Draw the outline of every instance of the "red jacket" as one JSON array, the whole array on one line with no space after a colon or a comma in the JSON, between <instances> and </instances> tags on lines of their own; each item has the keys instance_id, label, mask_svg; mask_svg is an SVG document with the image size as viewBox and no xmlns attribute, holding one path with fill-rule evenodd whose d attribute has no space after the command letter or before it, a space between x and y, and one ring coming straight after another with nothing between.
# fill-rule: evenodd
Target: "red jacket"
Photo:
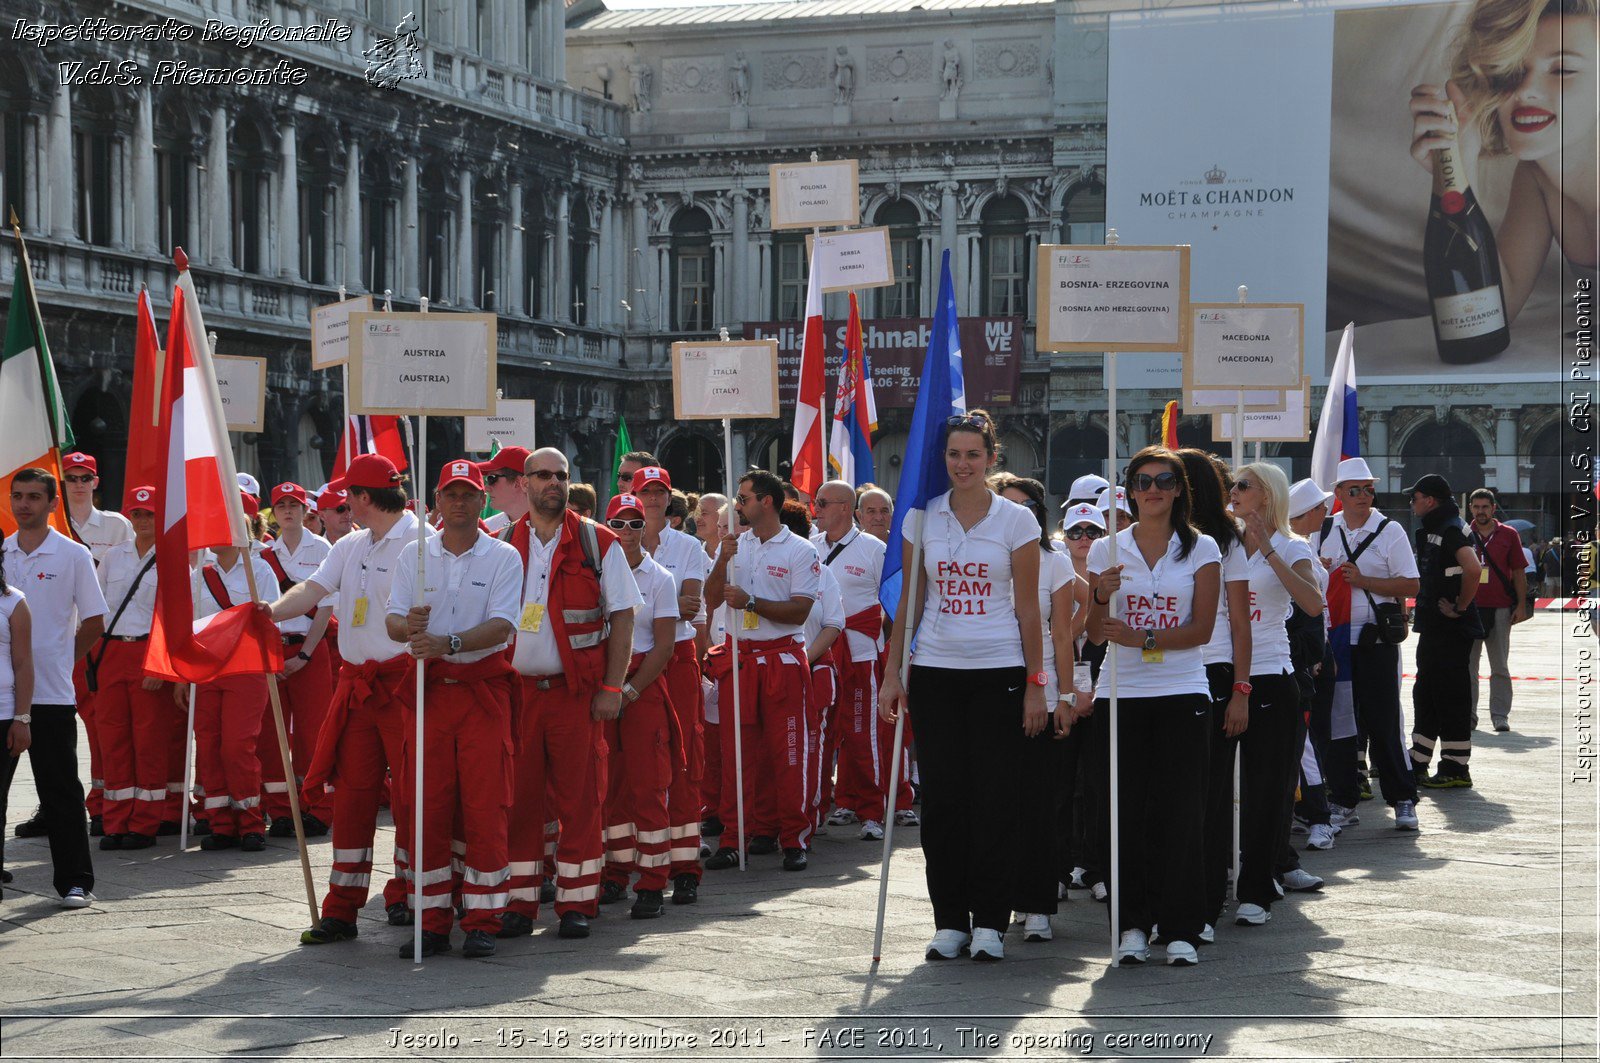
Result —
<instances>
[{"instance_id":1,"label":"red jacket","mask_svg":"<svg viewBox=\"0 0 1600 1063\"><path fill-rule=\"evenodd\" d=\"M588 557L579 538L584 524L590 525L596 539L596 561L602 563L616 538L613 532L568 510L553 554L546 614L551 624L569 690L577 694L592 694L604 680L609 629L606 607L601 600L600 573ZM530 517L526 514L510 528L510 541L521 557L526 580L531 531Z\"/></svg>"}]
</instances>

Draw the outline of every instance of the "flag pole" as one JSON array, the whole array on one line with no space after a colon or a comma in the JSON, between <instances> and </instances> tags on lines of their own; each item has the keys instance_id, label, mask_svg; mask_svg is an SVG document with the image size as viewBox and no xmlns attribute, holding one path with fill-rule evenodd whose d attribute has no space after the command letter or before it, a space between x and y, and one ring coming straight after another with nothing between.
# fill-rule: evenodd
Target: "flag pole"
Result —
<instances>
[{"instance_id":1,"label":"flag pole","mask_svg":"<svg viewBox=\"0 0 1600 1063\"><path fill-rule=\"evenodd\" d=\"M1109 729L1110 893L1108 897L1113 968L1121 966L1118 951L1120 939L1120 828L1119 717L1117 646L1107 647L1106 661L1109 665L1108 725ZM1108 398L1107 416L1109 501L1108 514L1108 563L1113 568L1117 566L1116 495L1117 463L1117 401L1116 352L1106 352L1105 384ZM1116 228L1107 228L1105 245L1116 246L1119 240ZM1113 595L1107 609L1108 618L1116 619L1118 595Z\"/></svg>"},{"instance_id":2,"label":"flag pole","mask_svg":"<svg viewBox=\"0 0 1600 1063\"><path fill-rule=\"evenodd\" d=\"M729 612L727 628L732 644L731 660L732 666L733 714L733 730L736 776L736 847L741 872L747 870L745 848L745 809L743 795L743 782L744 778L742 748L741 704L738 651L739 633L742 616L730 607L723 605ZM737 534L735 522L737 511L734 505L736 480L733 465L731 417L723 417L725 455L725 488L729 509L729 534ZM728 328L719 329L719 342L730 342Z\"/></svg>"},{"instance_id":3,"label":"flag pole","mask_svg":"<svg viewBox=\"0 0 1600 1063\"><path fill-rule=\"evenodd\" d=\"M1241 872L1242 816L1242 743L1236 743L1233 770L1231 871L1234 902L1238 903L1238 894ZM1241 388L1237 393L1232 449L1232 459L1235 472L1245 463L1244 425L1245 421L1245 391ZM1237 289L1238 303L1245 304L1248 300L1248 287L1240 284ZM1237 662L1235 668L1235 679L1240 680ZM1248 673L1249 663L1244 666Z\"/></svg>"},{"instance_id":4,"label":"flag pole","mask_svg":"<svg viewBox=\"0 0 1600 1063\"><path fill-rule=\"evenodd\" d=\"M410 863L413 887L413 960L420 966L424 960L422 942L423 920L422 878L424 805L423 794L424 771L425 661L416 660L416 709L414 735L415 763L412 798L413 824L412 850ZM428 417L419 413L417 439L407 441L412 444L412 461L418 522L417 537L417 571L414 586L418 594L424 586L425 547L428 525L425 481L424 476ZM419 300L420 313L429 313L429 300L424 296ZM411 436L410 417L401 417L407 437Z\"/></svg>"},{"instance_id":5,"label":"flag pole","mask_svg":"<svg viewBox=\"0 0 1600 1063\"><path fill-rule=\"evenodd\" d=\"M352 438L350 415L348 352L347 357L341 365L342 383L342 392L341 396L343 417L341 424L341 441L345 444L346 468L358 453L358 442ZM338 301L342 303L347 300L347 290L345 285L341 283L338 288Z\"/></svg>"},{"instance_id":6,"label":"flag pole","mask_svg":"<svg viewBox=\"0 0 1600 1063\"><path fill-rule=\"evenodd\" d=\"M908 701L896 716L894 735L891 748L889 783L886 793L883 823L884 837L880 874L878 905L874 935L872 964L877 965L881 960L895 817L894 811L903 757L904 725L909 706ZM919 590L918 582L922 567L923 544L919 524L914 538L911 570L903 575L909 583L905 621L909 622L912 611L916 610ZM908 631L904 639L899 669L902 679L907 678L914 632ZM876 728L878 722L874 718L868 725Z\"/></svg>"},{"instance_id":7,"label":"flag pole","mask_svg":"<svg viewBox=\"0 0 1600 1063\"><path fill-rule=\"evenodd\" d=\"M190 807L195 785L195 761L194 726L196 707L197 685L192 683L188 687L186 732L185 737L185 765L182 813L180 821L180 852L188 848L190 821ZM191 565L190 574L190 596L196 620L198 617L199 585L197 572Z\"/></svg>"}]
</instances>

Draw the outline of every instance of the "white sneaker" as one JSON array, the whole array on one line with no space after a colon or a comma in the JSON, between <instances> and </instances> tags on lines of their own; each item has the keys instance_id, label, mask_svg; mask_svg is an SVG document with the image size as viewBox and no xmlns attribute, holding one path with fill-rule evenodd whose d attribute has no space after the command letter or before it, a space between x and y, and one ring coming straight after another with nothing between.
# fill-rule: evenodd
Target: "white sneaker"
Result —
<instances>
[{"instance_id":1,"label":"white sneaker","mask_svg":"<svg viewBox=\"0 0 1600 1063\"><path fill-rule=\"evenodd\" d=\"M1149 952L1147 935L1143 931L1136 929L1130 929L1122 932L1117 950L1116 957L1120 963L1142 964L1148 960Z\"/></svg>"},{"instance_id":2,"label":"white sneaker","mask_svg":"<svg viewBox=\"0 0 1600 1063\"><path fill-rule=\"evenodd\" d=\"M1396 802L1394 810L1395 822L1395 830L1415 831L1419 829L1419 823L1416 811L1416 805L1414 801L1403 800Z\"/></svg>"},{"instance_id":3,"label":"white sneaker","mask_svg":"<svg viewBox=\"0 0 1600 1063\"><path fill-rule=\"evenodd\" d=\"M1049 914L1030 913L1026 915L1024 927L1024 941L1029 942L1039 942L1048 941L1053 938L1053 931Z\"/></svg>"},{"instance_id":4,"label":"white sneaker","mask_svg":"<svg viewBox=\"0 0 1600 1063\"><path fill-rule=\"evenodd\" d=\"M931 961L955 959L968 950L972 935L956 930L938 930L926 950L926 959Z\"/></svg>"},{"instance_id":5,"label":"white sneaker","mask_svg":"<svg viewBox=\"0 0 1600 1063\"><path fill-rule=\"evenodd\" d=\"M1057 900L1060 901L1069 899L1068 894L1069 886L1064 882L1058 882L1058 887Z\"/></svg>"},{"instance_id":6,"label":"white sneaker","mask_svg":"<svg viewBox=\"0 0 1600 1063\"><path fill-rule=\"evenodd\" d=\"M1153 924L1150 932L1148 936L1148 943L1152 945L1159 943L1160 939L1159 924Z\"/></svg>"},{"instance_id":7,"label":"white sneaker","mask_svg":"<svg viewBox=\"0 0 1600 1063\"><path fill-rule=\"evenodd\" d=\"M1330 803L1329 807L1330 817L1330 824L1336 832L1341 831L1344 827L1360 825L1360 818L1354 809Z\"/></svg>"},{"instance_id":8,"label":"white sneaker","mask_svg":"<svg viewBox=\"0 0 1600 1063\"><path fill-rule=\"evenodd\" d=\"M1067 885L1069 889L1087 889L1089 884L1085 882L1084 877L1086 869L1082 867L1074 867L1071 872L1069 881Z\"/></svg>"},{"instance_id":9,"label":"white sneaker","mask_svg":"<svg viewBox=\"0 0 1600 1063\"><path fill-rule=\"evenodd\" d=\"M1206 923L1198 936L1202 943L1211 944L1215 942L1215 929L1212 924Z\"/></svg>"},{"instance_id":10,"label":"white sneaker","mask_svg":"<svg viewBox=\"0 0 1600 1063\"><path fill-rule=\"evenodd\" d=\"M859 821L853 810L842 807L836 807L826 820L828 825L835 826L850 825Z\"/></svg>"},{"instance_id":11,"label":"white sneaker","mask_svg":"<svg viewBox=\"0 0 1600 1063\"><path fill-rule=\"evenodd\" d=\"M1311 828L1307 845L1307 849L1328 850L1334 847L1337 832L1329 824L1315 824Z\"/></svg>"},{"instance_id":12,"label":"white sneaker","mask_svg":"<svg viewBox=\"0 0 1600 1063\"><path fill-rule=\"evenodd\" d=\"M1282 875L1282 883L1284 890L1310 892L1320 890L1324 884L1324 880L1300 868L1296 868Z\"/></svg>"},{"instance_id":13,"label":"white sneaker","mask_svg":"<svg viewBox=\"0 0 1600 1063\"><path fill-rule=\"evenodd\" d=\"M903 827L920 827L921 824L919 814L913 809L906 809L895 812L894 822L896 826Z\"/></svg>"},{"instance_id":14,"label":"white sneaker","mask_svg":"<svg viewBox=\"0 0 1600 1063\"><path fill-rule=\"evenodd\" d=\"M1271 919L1271 912L1258 905L1251 903L1244 903L1239 906L1236 915L1236 925L1245 926L1256 926L1263 925Z\"/></svg>"},{"instance_id":15,"label":"white sneaker","mask_svg":"<svg viewBox=\"0 0 1600 1063\"><path fill-rule=\"evenodd\" d=\"M974 928L971 941L971 958L976 961L997 961L1003 959L1004 955L1003 943L1000 933L992 929L982 928Z\"/></svg>"},{"instance_id":16,"label":"white sneaker","mask_svg":"<svg viewBox=\"0 0 1600 1063\"><path fill-rule=\"evenodd\" d=\"M80 887L73 887L59 900L59 907L66 909L81 909L89 907L95 900L94 895Z\"/></svg>"},{"instance_id":17,"label":"white sneaker","mask_svg":"<svg viewBox=\"0 0 1600 1063\"><path fill-rule=\"evenodd\" d=\"M1196 949L1191 944L1181 941L1173 941L1166 946L1166 961L1168 965L1185 966L1192 966L1198 964L1198 955Z\"/></svg>"},{"instance_id":18,"label":"white sneaker","mask_svg":"<svg viewBox=\"0 0 1600 1063\"><path fill-rule=\"evenodd\" d=\"M860 838L867 841L882 841L884 837L883 827L876 821L868 820L861 825Z\"/></svg>"},{"instance_id":19,"label":"white sneaker","mask_svg":"<svg viewBox=\"0 0 1600 1063\"><path fill-rule=\"evenodd\" d=\"M1102 882L1098 882L1093 884L1090 890L1092 899L1099 902L1106 902L1108 897L1108 891L1106 885Z\"/></svg>"}]
</instances>

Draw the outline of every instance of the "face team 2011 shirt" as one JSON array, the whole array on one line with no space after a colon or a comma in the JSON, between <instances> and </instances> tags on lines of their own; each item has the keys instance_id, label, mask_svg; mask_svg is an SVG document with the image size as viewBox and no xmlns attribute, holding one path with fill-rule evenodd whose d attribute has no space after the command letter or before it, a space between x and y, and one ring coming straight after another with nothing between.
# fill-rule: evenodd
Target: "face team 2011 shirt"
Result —
<instances>
[{"instance_id":1,"label":"face team 2011 shirt","mask_svg":"<svg viewBox=\"0 0 1600 1063\"><path fill-rule=\"evenodd\" d=\"M950 493L931 499L922 523L924 575L927 585L924 607L913 649L913 664L954 669L1018 667L1025 665L1020 628L1013 599L1012 553L1024 546L1038 547L1040 534L1037 520L1027 508L992 494L988 511L970 530L964 530L950 508Z\"/></svg>"},{"instance_id":2,"label":"face team 2011 shirt","mask_svg":"<svg viewBox=\"0 0 1600 1063\"><path fill-rule=\"evenodd\" d=\"M1249 566L1244 549L1237 538L1221 556L1221 583L1216 622L1210 639L1202 648L1202 657L1204 665L1233 663L1233 645L1227 589L1229 582L1249 583Z\"/></svg>"},{"instance_id":3,"label":"face team 2011 shirt","mask_svg":"<svg viewBox=\"0 0 1600 1063\"><path fill-rule=\"evenodd\" d=\"M1287 674L1293 670L1287 631L1285 624L1292 611L1293 599L1276 572L1273 563L1259 550L1249 559L1252 654L1250 676ZM1314 568L1321 568L1305 539L1274 532L1269 546L1291 568L1300 561L1310 562Z\"/></svg>"},{"instance_id":4,"label":"face team 2011 shirt","mask_svg":"<svg viewBox=\"0 0 1600 1063\"><path fill-rule=\"evenodd\" d=\"M515 626L520 613L519 595L521 560L515 548L479 530L473 546L458 556L444 548L442 535L427 540L420 594L418 590L418 558L414 549L401 556L390 592L386 613L392 616L405 616L413 606L431 606L426 631L432 635L459 634L492 619L502 619ZM469 664L504 650L510 638L488 648L450 655L445 659L460 664Z\"/></svg>"},{"instance_id":5,"label":"face team 2011 shirt","mask_svg":"<svg viewBox=\"0 0 1600 1063\"><path fill-rule=\"evenodd\" d=\"M1117 534L1117 562L1122 565L1122 585L1113 601L1115 617L1137 631L1170 629L1184 626L1193 620L1195 581L1200 568L1220 564L1220 554L1213 538L1199 533L1186 559L1179 556L1183 545L1176 533L1171 534L1166 553L1149 568L1134 539L1135 524ZM1116 654L1119 697L1138 698L1198 694L1210 696L1201 648L1159 650L1160 660L1147 661L1141 647L1112 646ZM1109 539L1101 538L1091 548L1085 564L1092 574L1102 572L1110 566ZM1102 668L1095 696L1110 696L1110 668Z\"/></svg>"},{"instance_id":6,"label":"face team 2011 shirt","mask_svg":"<svg viewBox=\"0 0 1600 1063\"><path fill-rule=\"evenodd\" d=\"M527 573L521 585L523 602L515 621L519 622L529 605L538 605L540 609L532 611L538 618L536 630L520 630L516 632L513 665L520 674L532 676L552 676L564 673L552 622L548 616L549 578L556 545L562 533L559 529L546 543L535 530L530 528ZM614 540L601 559L601 583L605 608L608 613L637 608L644 600L621 545ZM573 543L572 549L581 549L581 544Z\"/></svg>"},{"instance_id":7,"label":"face team 2011 shirt","mask_svg":"<svg viewBox=\"0 0 1600 1063\"><path fill-rule=\"evenodd\" d=\"M677 619L679 612L677 601L677 584L670 572L646 553L642 553L640 564L632 568L633 577L642 600L635 610L632 649L635 654L648 653L655 648L654 621L665 618Z\"/></svg>"},{"instance_id":8,"label":"face team 2011 shirt","mask_svg":"<svg viewBox=\"0 0 1600 1063\"><path fill-rule=\"evenodd\" d=\"M651 558L674 578L675 596L682 594L685 580L699 580L703 583L711 568L711 560L706 554L700 541L681 531L668 527L662 529L656 550L650 552ZM692 640L695 636L693 622L680 620L675 630L675 641Z\"/></svg>"},{"instance_id":9,"label":"face team 2011 shirt","mask_svg":"<svg viewBox=\"0 0 1600 1063\"><path fill-rule=\"evenodd\" d=\"M391 588L400 557L408 551L415 556L418 523L414 513L404 512L384 536L375 543L370 528L352 532L338 540L310 580L334 597L334 616L339 622L339 651L341 659L352 665L388 660L406 652L406 645L388 638L385 619Z\"/></svg>"},{"instance_id":10,"label":"face team 2011 shirt","mask_svg":"<svg viewBox=\"0 0 1600 1063\"><path fill-rule=\"evenodd\" d=\"M25 593L31 618L35 681L33 705L73 705L76 701L72 679L76 634L80 622L106 614L104 595L96 578L93 558L87 548L50 528L41 544L30 554L22 553L15 533L5 540L4 574L7 583Z\"/></svg>"},{"instance_id":11,"label":"face team 2011 shirt","mask_svg":"<svg viewBox=\"0 0 1600 1063\"><path fill-rule=\"evenodd\" d=\"M729 566L727 582L762 600L787 602L796 597L805 597L817 601L821 596L821 560L811 542L781 527L777 533L763 543L751 529L740 534L736 553ZM743 610L731 620L739 625L738 639L760 642L803 635L804 624L782 624Z\"/></svg>"},{"instance_id":12,"label":"face team 2011 shirt","mask_svg":"<svg viewBox=\"0 0 1600 1063\"><path fill-rule=\"evenodd\" d=\"M851 528L840 540L829 543L824 533L817 533L811 539L826 567L834 576L839 586L845 618L854 615L877 604L886 547L883 542L857 528ZM881 633L876 637L855 631L847 631L851 661L874 661L883 648Z\"/></svg>"}]
</instances>

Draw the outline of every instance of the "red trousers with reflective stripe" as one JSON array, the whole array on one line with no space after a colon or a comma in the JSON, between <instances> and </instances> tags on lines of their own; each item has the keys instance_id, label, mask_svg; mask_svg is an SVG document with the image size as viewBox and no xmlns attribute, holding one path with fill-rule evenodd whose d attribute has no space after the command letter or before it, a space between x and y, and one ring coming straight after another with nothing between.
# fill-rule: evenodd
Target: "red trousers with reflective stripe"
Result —
<instances>
[{"instance_id":1,"label":"red trousers with reflective stripe","mask_svg":"<svg viewBox=\"0 0 1600 1063\"><path fill-rule=\"evenodd\" d=\"M195 719L197 771L205 795L206 815L214 834L233 836L262 832L261 773L256 748L268 694L266 675L231 676L198 686Z\"/></svg>"},{"instance_id":2,"label":"red trousers with reflective stripe","mask_svg":"<svg viewBox=\"0 0 1600 1063\"><path fill-rule=\"evenodd\" d=\"M745 842L752 836L778 836L782 848L806 848L814 828L817 752L811 745L815 725L810 719L810 671L803 644L797 641L779 646L766 643L759 652L748 652L742 642L739 662L740 712L738 717L744 762ZM719 713L723 761L720 818L724 825L723 844L738 833L733 678L731 674L719 684Z\"/></svg>"},{"instance_id":3,"label":"red trousers with reflective stripe","mask_svg":"<svg viewBox=\"0 0 1600 1063\"><path fill-rule=\"evenodd\" d=\"M291 756L297 786L302 782L316 745L323 721L326 717L333 690L332 658L324 638L311 655L311 661L293 675L278 679L285 726L289 733ZM264 717L257 753L262 765L264 815L268 820L291 815L281 755L269 706ZM302 802L302 811L329 823L333 814L332 795L322 792L315 800ZM287 643L284 647L285 658L291 658L301 647Z\"/></svg>"},{"instance_id":4,"label":"red trousers with reflective stripe","mask_svg":"<svg viewBox=\"0 0 1600 1063\"><path fill-rule=\"evenodd\" d=\"M86 679L86 659L78 659L73 668L73 683L78 715L83 722L90 755L91 784L86 792L85 805L89 815L103 815L103 799L104 777L98 726L94 710L94 701L97 695L89 692Z\"/></svg>"},{"instance_id":5,"label":"red trousers with reflective stripe","mask_svg":"<svg viewBox=\"0 0 1600 1063\"><path fill-rule=\"evenodd\" d=\"M98 668L95 719L103 743L102 762L106 777L103 803L104 831L109 835L129 832L155 836L163 818L167 795L167 757L173 720L171 687L164 683L154 691L144 689L143 665L148 642L123 642L112 639L103 643L104 653Z\"/></svg>"},{"instance_id":6,"label":"red trousers with reflective stripe","mask_svg":"<svg viewBox=\"0 0 1600 1063\"><path fill-rule=\"evenodd\" d=\"M881 677L878 659L849 663L843 671L836 727L839 742L837 805L853 810L861 820L884 821L887 814L886 791L889 786L894 727L878 717L878 693ZM911 809L913 798L909 776L909 733L902 756L895 810Z\"/></svg>"},{"instance_id":7,"label":"red trousers with reflective stripe","mask_svg":"<svg viewBox=\"0 0 1600 1063\"><path fill-rule=\"evenodd\" d=\"M432 933L448 933L454 923L452 841L458 832L465 842L460 893L465 913L461 920L463 930L498 932L508 892L507 819L511 797L512 741L510 704L490 684L429 682L423 711L424 749L422 805L423 813L423 852L412 866L421 883L422 928ZM409 819L396 825L400 836L410 842L415 827ZM408 746L405 779L415 778L414 750ZM415 892L407 892L407 905L417 907Z\"/></svg>"},{"instance_id":8,"label":"red trousers with reflective stripe","mask_svg":"<svg viewBox=\"0 0 1600 1063\"><path fill-rule=\"evenodd\" d=\"M811 716L816 722L812 735L812 747L819 752L816 761L816 800L814 812L815 822L820 825L834 798L834 765L838 750L837 719L839 695L838 675L832 655L824 654L811 667L812 691L812 707Z\"/></svg>"},{"instance_id":9,"label":"red trousers with reflective stripe","mask_svg":"<svg viewBox=\"0 0 1600 1063\"><path fill-rule=\"evenodd\" d=\"M670 822L670 876L690 874L698 880L702 870L699 862L700 824L703 807L702 783L705 776L706 762L700 671L693 638L678 641L663 676L668 695L669 709L676 714L679 739L683 743L685 767L678 769L675 763L668 799Z\"/></svg>"},{"instance_id":10,"label":"red trousers with reflective stripe","mask_svg":"<svg viewBox=\"0 0 1600 1063\"><path fill-rule=\"evenodd\" d=\"M633 872L639 874L636 890L662 890L667 882L673 841L669 827L669 788L674 778L671 731L667 716L674 709L669 705L664 681L659 678L641 691L637 700L624 706L620 719L602 724L608 750L608 790L604 814L605 880L626 883ZM698 863L698 834L696 830L695 857Z\"/></svg>"},{"instance_id":11,"label":"red trousers with reflective stripe","mask_svg":"<svg viewBox=\"0 0 1600 1063\"><path fill-rule=\"evenodd\" d=\"M408 797L411 774L404 773L407 746L414 734L414 716L404 705L381 698L358 700L351 679L342 675L333 695L334 701L352 700L335 755L332 832L332 866L329 889L322 906L322 915L353 923L369 896L378 807L383 794L389 793L395 829L394 845L396 870L408 869L413 826ZM406 901L407 884L399 873L389 879L382 893L385 907ZM386 786L386 772L394 773L393 788Z\"/></svg>"},{"instance_id":12,"label":"red trousers with reflective stripe","mask_svg":"<svg viewBox=\"0 0 1600 1063\"><path fill-rule=\"evenodd\" d=\"M606 789L607 746L600 724L591 717L591 694L576 694L565 687L539 691L532 680L524 679L521 746L514 763L515 787L510 827L510 911L537 918L547 822L560 821L556 853L557 915L572 911L591 916L598 914L598 892L603 862L602 811Z\"/></svg>"}]
</instances>

